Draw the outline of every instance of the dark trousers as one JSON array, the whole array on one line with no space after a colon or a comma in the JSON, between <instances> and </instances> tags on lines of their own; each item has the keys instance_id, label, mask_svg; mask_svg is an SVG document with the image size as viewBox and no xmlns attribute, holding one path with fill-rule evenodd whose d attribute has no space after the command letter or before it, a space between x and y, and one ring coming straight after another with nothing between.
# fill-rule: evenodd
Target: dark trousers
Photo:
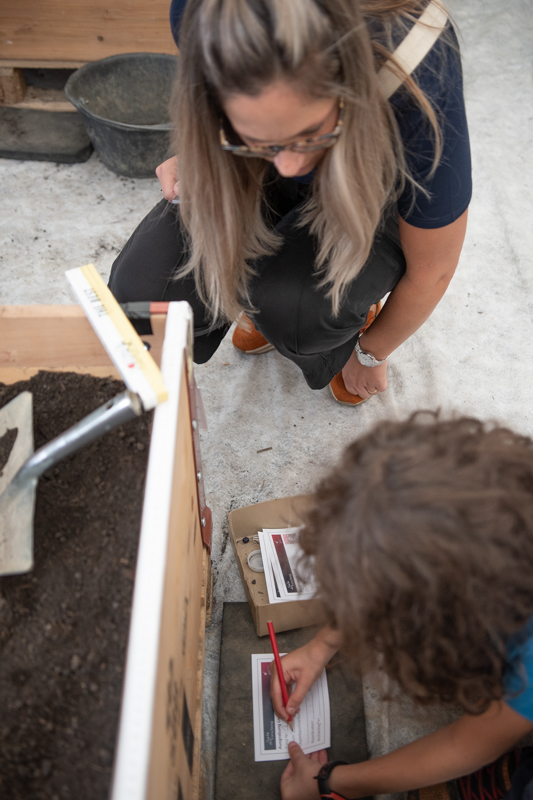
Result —
<instances>
[{"instance_id":1,"label":"dark trousers","mask_svg":"<svg viewBox=\"0 0 533 800\"><path fill-rule=\"evenodd\" d=\"M273 227L283 236L283 245L274 255L257 259L253 265L255 274L250 282L250 297L256 312L252 317L254 325L279 352L299 366L311 389L323 389L343 367L352 353L360 329L363 325L370 307L393 289L405 271L405 260L399 239L396 213L388 214L377 234L367 263L349 286L338 315L334 316L325 290L318 287L319 279L315 271L316 241L307 228L298 227L299 216L309 188L292 180L274 177L266 193ZM211 328L207 309L198 298L192 276L176 277L187 258L178 223L179 208L162 200L139 225L113 264L109 286L119 302L187 300L194 312L194 361L203 364L213 355L229 328L228 323Z\"/></svg>"}]
</instances>

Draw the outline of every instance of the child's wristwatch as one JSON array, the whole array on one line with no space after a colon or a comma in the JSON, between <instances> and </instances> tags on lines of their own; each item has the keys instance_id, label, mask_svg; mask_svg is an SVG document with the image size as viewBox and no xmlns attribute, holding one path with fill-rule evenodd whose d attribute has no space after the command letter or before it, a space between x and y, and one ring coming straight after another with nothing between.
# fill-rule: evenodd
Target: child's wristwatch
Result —
<instances>
[{"instance_id":1,"label":"child's wristwatch","mask_svg":"<svg viewBox=\"0 0 533 800\"><path fill-rule=\"evenodd\" d=\"M344 796L331 790L329 786L328 779L333 769L334 768L339 765L344 765L348 762L337 760L339 761L334 761L328 762L322 766L315 778L317 781L320 795L323 800L347 800Z\"/></svg>"}]
</instances>

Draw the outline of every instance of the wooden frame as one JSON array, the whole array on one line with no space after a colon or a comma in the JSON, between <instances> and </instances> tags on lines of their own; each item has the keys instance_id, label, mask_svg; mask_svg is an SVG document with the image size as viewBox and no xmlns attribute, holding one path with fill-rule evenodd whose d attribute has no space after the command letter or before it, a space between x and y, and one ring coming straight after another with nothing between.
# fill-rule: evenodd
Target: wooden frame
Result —
<instances>
[{"instance_id":1,"label":"wooden frame","mask_svg":"<svg viewBox=\"0 0 533 800\"><path fill-rule=\"evenodd\" d=\"M192 311L186 303L171 303L167 313L151 316L153 335L141 337L151 344L154 356L160 363L170 399L155 410L150 448L124 685L111 798L117 800L165 800L169 797L199 800L201 781L200 759L203 664L206 614L211 582L210 556L202 537L202 521L189 388L193 380L190 348ZM0 306L0 381L10 383L28 378L40 369L83 372L99 376L119 376L80 308L69 306Z\"/></svg>"}]
</instances>

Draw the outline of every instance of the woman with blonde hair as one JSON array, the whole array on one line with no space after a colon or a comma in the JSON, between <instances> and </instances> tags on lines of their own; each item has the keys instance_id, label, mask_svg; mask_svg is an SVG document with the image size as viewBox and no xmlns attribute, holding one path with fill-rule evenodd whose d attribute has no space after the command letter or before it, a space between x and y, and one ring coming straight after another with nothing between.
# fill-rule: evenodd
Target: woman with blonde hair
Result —
<instances>
[{"instance_id":1,"label":"woman with blonde hair","mask_svg":"<svg viewBox=\"0 0 533 800\"><path fill-rule=\"evenodd\" d=\"M174 0L171 11L175 36L179 34L180 60L172 106L175 123L174 156L157 169L164 198L140 225L113 266L109 284L119 301L187 300L194 310L195 360L201 364L211 357L234 320L240 318L232 343L243 352L256 354L274 348L298 365L312 390L329 385L336 400L354 406L387 388L387 357L426 321L442 297L454 273L462 247L471 192L470 156L457 38L438 0L309 0ZM380 300L391 292L381 312Z\"/></svg>"}]
</instances>

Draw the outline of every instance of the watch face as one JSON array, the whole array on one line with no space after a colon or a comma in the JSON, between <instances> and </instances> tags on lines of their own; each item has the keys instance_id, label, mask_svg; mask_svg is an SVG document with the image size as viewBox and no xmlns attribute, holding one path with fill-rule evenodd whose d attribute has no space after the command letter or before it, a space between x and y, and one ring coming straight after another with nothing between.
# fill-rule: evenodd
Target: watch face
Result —
<instances>
[{"instance_id":1,"label":"watch face","mask_svg":"<svg viewBox=\"0 0 533 800\"><path fill-rule=\"evenodd\" d=\"M370 354L364 352L361 348L358 341L355 347L356 356L359 362L363 365L369 367L375 367L385 362L376 359Z\"/></svg>"},{"instance_id":2,"label":"watch face","mask_svg":"<svg viewBox=\"0 0 533 800\"><path fill-rule=\"evenodd\" d=\"M371 355L361 352L359 355L359 359L362 364L366 366L370 367L374 366L375 362L375 360Z\"/></svg>"},{"instance_id":3,"label":"watch face","mask_svg":"<svg viewBox=\"0 0 533 800\"><path fill-rule=\"evenodd\" d=\"M356 352L357 357L360 363L365 366L371 367L376 365L376 361L372 355L363 352L359 347Z\"/></svg>"}]
</instances>

